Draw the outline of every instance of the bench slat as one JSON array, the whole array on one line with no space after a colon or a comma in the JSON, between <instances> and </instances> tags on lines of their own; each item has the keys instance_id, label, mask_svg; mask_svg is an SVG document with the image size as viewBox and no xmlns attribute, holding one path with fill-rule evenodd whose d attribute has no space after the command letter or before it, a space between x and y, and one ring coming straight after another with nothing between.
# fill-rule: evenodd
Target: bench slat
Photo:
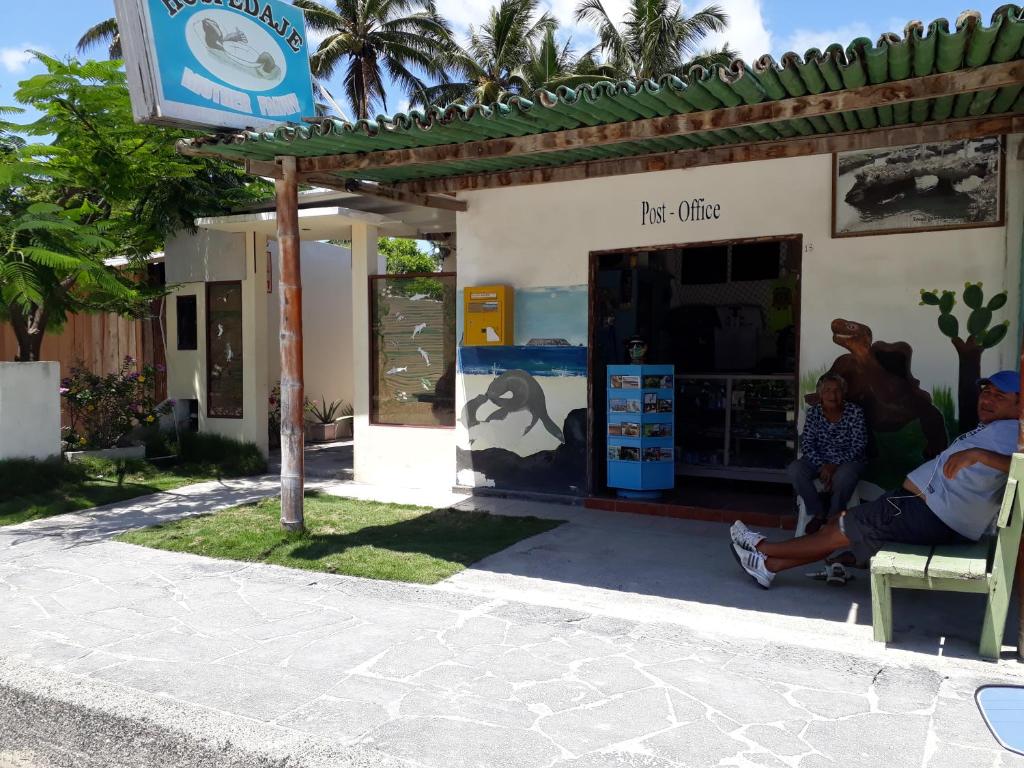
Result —
<instances>
[{"instance_id":1,"label":"bench slat","mask_svg":"<svg viewBox=\"0 0 1024 768\"><path fill-rule=\"evenodd\" d=\"M966 580L982 580L987 578L988 555L990 544L989 539L985 539L969 545L936 546L928 567L928 576L934 578L950 578Z\"/></svg>"},{"instance_id":2,"label":"bench slat","mask_svg":"<svg viewBox=\"0 0 1024 768\"><path fill-rule=\"evenodd\" d=\"M893 544L886 549L879 552L871 559L871 572L886 575L895 575L922 578L926 578L927 567L932 550L932 546L924 545Z\"/></svg>"}]
</instances>

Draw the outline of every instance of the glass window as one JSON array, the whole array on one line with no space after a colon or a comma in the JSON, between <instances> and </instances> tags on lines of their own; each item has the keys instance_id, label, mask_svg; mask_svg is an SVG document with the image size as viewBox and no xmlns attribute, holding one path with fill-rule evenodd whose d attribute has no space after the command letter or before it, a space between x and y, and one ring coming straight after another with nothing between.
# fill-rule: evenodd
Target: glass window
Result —
<instances>
[{"instance_id":1,"label":"glass window","mask_svg":"<svg viewBox=\"0 0 1024 768\"><path fill-rule=\"evenodd\" d=\"M242 291L240 282L222 282L207 284L207 378L208 416L212 418L243 418L243 362Z\"/></svg>"},{"instance_id":2,"label":"glass window","mask_svg":"<svg viewBox=\"0 0 1024 768\"><path fill-rule=\"evenodd\" d=\"M374 424L433 427L453 427L455 423L454 401L455 391L455 274L432 275L390 275L371 278L371 356L370 365L371 387L370 420Z\"/></svg>"},{"instance_id":3,"label":"glass window","mask_svg":"<svg viewBox=\"0 0 1024 768\"><path fill-rule=\"evenodd\" d=\"M193 295L177 296L176 301L177 329L177 350L197 350L197 297Z\"/></svg>"}]
</instances>

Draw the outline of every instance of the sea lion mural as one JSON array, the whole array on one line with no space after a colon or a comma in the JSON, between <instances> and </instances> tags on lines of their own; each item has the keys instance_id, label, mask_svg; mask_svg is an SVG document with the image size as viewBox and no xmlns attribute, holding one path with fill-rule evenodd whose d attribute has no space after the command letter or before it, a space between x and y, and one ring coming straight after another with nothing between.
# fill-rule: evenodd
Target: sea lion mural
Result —
<instances>
[{"instance_id":1,"label":"sea lion mural","mask_svg":"<svg viewBox=\"0 0 1024 768\"><path fill-rule=\"evenodd\" d=\"M532 418L530 424L525 428L523 435L529 433L538 423L542 423L547 431L560 442L565 442L563 432L550 417L547 411L545 394L537 380L527 371L517 369L505 372L491 382L485 393L469 400L464 407L463 420L467 427L471 428L481 423L476 416L479 408L488 401L499 408L484 420L490 422L503 420L513 413L523 411L528 411Z\"/></svg>"},{"instance_id":2,"label":"sea lion mural","mask_svg":"<svg viewBox=\"0 0 1024 768\"><path fill-rule=\"evenodd\" d=\"M939 454L949 443L942 412L932 403L931 395L920 388L920 383L911 373L912 347L906 342L874 341L872 329L864 323L838 318L831 323L834 342L848 351L835 360L829 371L843 377L848 386L848 398L862 406L873 431L886 433L897 432L915 421L919 422L925 440L924 457L931 458ZM806 396L807 403L817 403L816 393Z\"/></svg>"}]
</instances>

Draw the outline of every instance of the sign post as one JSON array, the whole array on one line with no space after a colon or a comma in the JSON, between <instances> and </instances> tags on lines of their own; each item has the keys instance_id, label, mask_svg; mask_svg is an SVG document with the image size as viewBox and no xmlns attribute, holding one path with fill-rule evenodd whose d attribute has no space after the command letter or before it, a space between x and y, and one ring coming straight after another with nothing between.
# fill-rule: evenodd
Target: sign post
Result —
<instances>
[{"instance_id":1,"label":"sign post","mask_svg":"<svg viewBox=\"0 0 1024 768\"><path fill-rule=\"evenodd\" d=\"M301 10L279 0L114 0L135 122L183 128L215 130L266 130L288 122L297 123L315 112L304 15ZM280 272L282 404L281 431L281 525L291 531L303 529L304 447L304 385L297 163L294 157L281 158L282 175L276 183Z\"/></svg>"},{"instance_id":2,"label":"sign post","mask_svg":"<svg viewBox=\"0 0 1024 768\"><path fill-rule=\"evenodd\" d=\"M114 0L125 58L126 72L136 121L185 128L265 130L315 114L304 16L301 10L279 0Z\"/></svg>"},{"instance_id":3,"label":"sign post","mask_svg":"<svg viewBox=\"0 0 1024 768\"><path fill-rule=\"evenodd\" d=\"M279 295L280 315L281 399L281 526L290 531L302 530L304 524L303 505L304 483L304 401L301 269L297 195L298 176L296 157L282 157L281 161L282 177L275 182L277 211L277 233L280 261Z\"/></svg>"}]
</instances>

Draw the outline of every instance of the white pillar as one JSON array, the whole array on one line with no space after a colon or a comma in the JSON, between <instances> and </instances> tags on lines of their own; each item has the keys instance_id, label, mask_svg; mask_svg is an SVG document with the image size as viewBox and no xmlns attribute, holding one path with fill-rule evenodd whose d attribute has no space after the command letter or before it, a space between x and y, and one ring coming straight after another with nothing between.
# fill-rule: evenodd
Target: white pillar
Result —
<instances>
[{"instance_id":1,"label":"white pillar","mask_svg":"<svg viewBox=\"0 0 1024 768\"><path fill-rule=\"evenodd\" d=\"M268 324L266 287L267 281L266 237L252 232L246 234L245 253L245 279L242 283L243 301L243 362L244 366L243 383L243 439L254 442L265 456L268 451L268 355L267 342Z\"/></svg>"},{"instance_id":2,"label":"white pillar","mask_svg":"<svg viewBox=\"0 0 1024 768\"><path fill-rule=\"evenodd\" d=\"M369 343L370 311L368 282L371 275L384 273L386 267L381 266L377 248L378 228L367 224L357 223L352 226L352 336L353 403L354 473L357 481L366 474L360 463L371 460L365 450L360 451L360 436L368 436L370 400L370 352Z\"/></svg>"}]
</instances>

